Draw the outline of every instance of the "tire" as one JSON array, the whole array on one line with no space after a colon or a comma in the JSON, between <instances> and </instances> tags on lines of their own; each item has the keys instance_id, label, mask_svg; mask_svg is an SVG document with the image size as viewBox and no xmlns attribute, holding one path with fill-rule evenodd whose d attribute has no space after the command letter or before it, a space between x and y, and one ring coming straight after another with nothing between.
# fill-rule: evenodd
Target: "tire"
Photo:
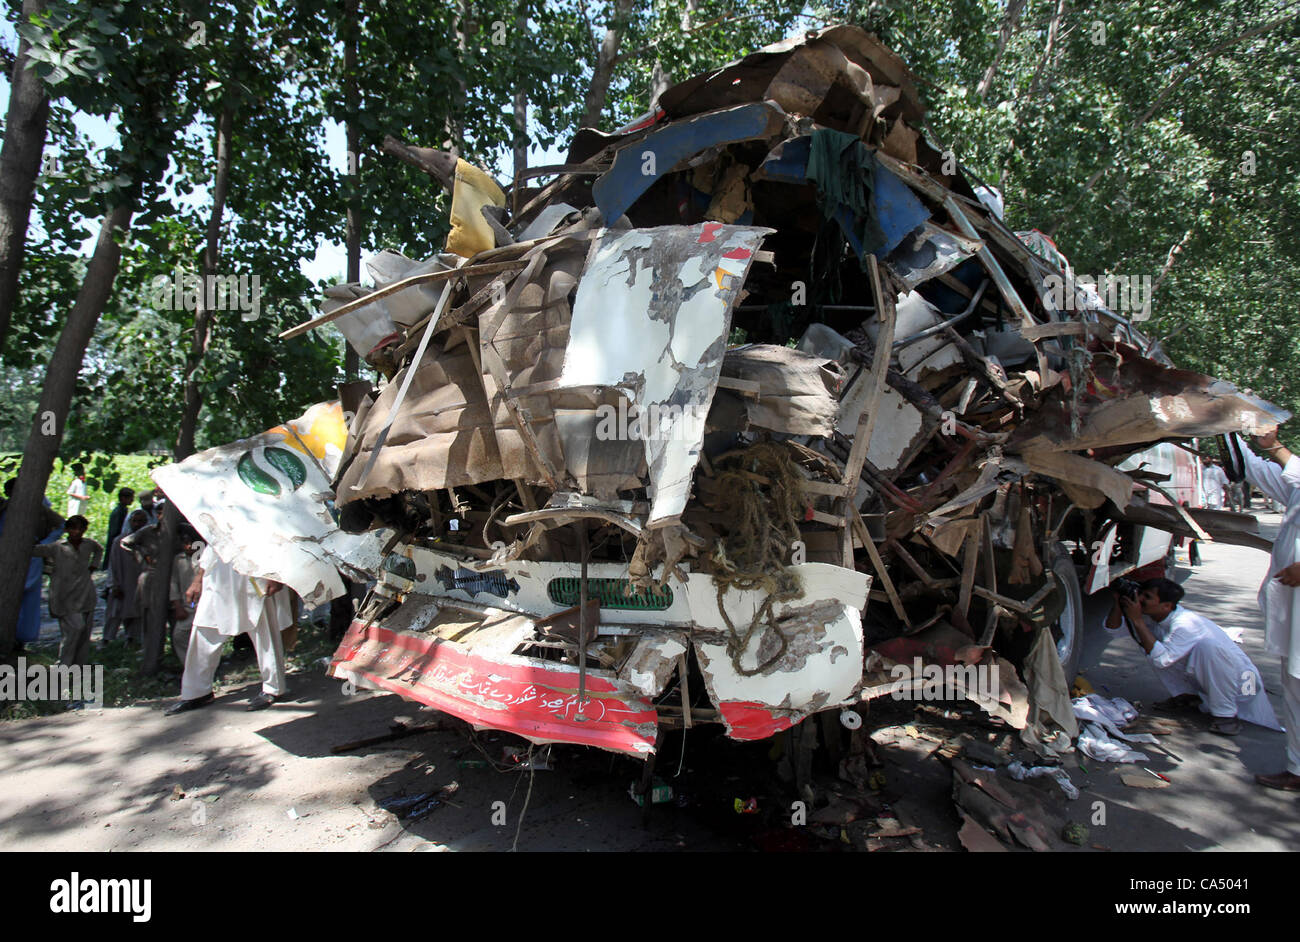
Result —
<instances>
[{"instance_id":1,"label":"tire","mask_svg":"<svg viewBox=\"0 0 1300 942\"><path fill-rule=\"evenodd\" d=\"M1084 618L1083 611L1083 597L1076 569L1070 555L1058 544L1052 560L1052 572L1063 588L1066 596L1066 603L1059 618L1051 629L1067 685L1072 684L1077 674L1083 647Z\"/></svg>"}]
</instances>

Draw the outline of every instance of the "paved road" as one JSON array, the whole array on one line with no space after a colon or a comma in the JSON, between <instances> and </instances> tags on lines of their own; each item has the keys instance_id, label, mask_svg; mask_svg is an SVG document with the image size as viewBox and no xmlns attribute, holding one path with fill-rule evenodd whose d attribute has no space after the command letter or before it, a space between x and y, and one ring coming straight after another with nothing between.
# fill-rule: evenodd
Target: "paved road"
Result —
<instances>
[{"instance_id":1,"label":"paved road","mask_svg":"<svg viewBox=\"0 0 1300 942\"><path fill-rule=\"evenodd\" d=\"M1070 774L1085 792L1081 801L1105 801L1108 825L1093 832L1114 850L1294 850L1300 846L1300 796L1261 788L1253 782L1254 773L1281 771L1284 760L1284 734L1247 725L1238 737L1227 738L1208 733L1207 722L1192 716L1176 734L1162 738L1162 745L1180 758L1155 755L1149 767L1170 777L1172 787L1144 792L1120 784L1117 769L1084 760L1091 776L1074 769ZM1176 577L1187 593L1182 603L1227 628L1244 628L1243 648L1261 670L1274 710L1281 715L1279 658L1267 653L1256 594L1267 568L1268 555L1258 550L1221 544L1201 544L1202 565L1194 569L1181 562ZM1149 704L1167 696L1139 648L1125 633L1106 646L1096 667L1084 671L1099 693ZM1258 513L1262 534L1272 539L1281 518L1277 514Z\"/></svg>"},{"instance_id":2,"label":"paved road","mask_svg":"<svg viewBox=\"0 0 1300 942\"><path fill-rule=\"evenodd\" d=\"M536 773L530 793L527 773L493 771L461 731L436 732L333 756L332 744L384 733L394 715L427 724L435 715L390 695L341 693L341 685L316 671L291 678L295 701L258 714L242 708L257 686L225 691L215 706L176 718L163 717L159 703L0 725L0 849L101 850L155 849L402 850L431 848L502 850L511 848L526 800L529 806L517 839L521 850L713 850L779 846L812 849L844 849L779 825L790 817L765 744L740 744L701 732L682 747L680 738L670 739L659 767L687 807L657 806L648 828L626 793L640 766L634 761L571 746L556 752L556 770ZM1060 810L1073 820L1092 824L1089 843L1114 850L1290 850L1300 846L1300 796L1264 790L1253 783L1253 773L1281 768L1283 735L1251 727L1233 740L1214 736L1194 717L1161 742L1176 758L1154 752L1149 766L1173 779L1165 790L1136 790L1120 783L1121 767L1072 759L1066 764L1083 795ZM870 717L889 780L879 796L923 830L926 846L958 850L949 769L933 755L937 743L907 734L925 719L904 704L876 703ZM1245 628L1244 647L1261 669L1276 708L1279 661L1265 652L1255 593L1267 565L1266 553L1214 544L1203 547L1204 566L1182 571L1188 604L1226 626ZM1165 695L1135 644L1119 636L1085 674L1101 693L1148 704ZM388 797L435 791L453 780L461 786L451 801L417 822L401 821L378 807ZM737 816L732 803L759 795L764 815ZM498 763L509 739L490 735L480 745ZM1262 515L1266 531L1280 518ZM1106 823L1092 823L1100 807Z\"/></svg>"}]
</instances>

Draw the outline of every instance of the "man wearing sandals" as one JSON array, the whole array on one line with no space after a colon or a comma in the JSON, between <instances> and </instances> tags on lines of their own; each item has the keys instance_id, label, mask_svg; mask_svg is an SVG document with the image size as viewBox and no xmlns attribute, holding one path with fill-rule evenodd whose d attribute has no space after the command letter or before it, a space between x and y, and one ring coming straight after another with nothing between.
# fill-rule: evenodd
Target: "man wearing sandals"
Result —
<instances>
[{"instance_id":1,"label":"man wearing sandals","mask_svg":"<svg viewBox=\"0 0 1300 942\"><path fill-rule=\"evenodd\" d=\"M1271 462L1258 457L1234 438L1232 451L1242 466L1238 468L1249 483L1263 492L1267 498L1282 504L1284 516L1275 539L1268 570L1259 593L1258 600L1265 621L1266 641L1269 651L1281 656L1281 677L1287 735L1286 768L1278 773L1256 775L1256 781L1263 786L1300 793L1300 632L1294 627L1300 620L1300 511L1300 459L1278 442L1275 428L1254 438L1254 444L1270 458Z\"/></svg>"},{"instance_id":2,"label":"man wearing sandals","mask_svg":"<svg viewBox=\"0 0 1300 942\"><path fill-rule=\"evenodd\" d=\"M1272 730L1281 730L1263 687L1262 677L1248 655L1213 621L1178 605L1184 593L1180 585L1160 577L1143 582L1136 598L1117 596L1118 603L1161 682L1173 698L1171 705L1193 704L1198 697L1203 710L1211 714L1210 730L1221 735L1237 735L1243 720ZM1111 628L1118 628L1118 612L1114 608L1106 624Z\"/></svg>"}]
</instances>

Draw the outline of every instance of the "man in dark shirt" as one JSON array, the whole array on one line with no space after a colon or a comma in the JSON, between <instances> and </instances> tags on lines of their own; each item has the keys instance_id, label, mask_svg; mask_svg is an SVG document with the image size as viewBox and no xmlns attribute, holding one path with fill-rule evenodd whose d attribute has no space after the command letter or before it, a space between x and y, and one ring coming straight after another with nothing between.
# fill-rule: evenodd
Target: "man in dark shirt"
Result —
<instances>
[{"instance_id":1,"label":"man in dark shirt","mask_svg":"<svg viewBox=\"0 0 1300 942\"><path fill-rule=\"evenodd\" d=\"M118 503L110 513L107 536L104 546L111 549L114 541L121 533L127 520L135 494L133 488L125 487L118 491ZM103 568L107 569L109 565L108 552L106 552Z\"/></svg>"}]
</instances>

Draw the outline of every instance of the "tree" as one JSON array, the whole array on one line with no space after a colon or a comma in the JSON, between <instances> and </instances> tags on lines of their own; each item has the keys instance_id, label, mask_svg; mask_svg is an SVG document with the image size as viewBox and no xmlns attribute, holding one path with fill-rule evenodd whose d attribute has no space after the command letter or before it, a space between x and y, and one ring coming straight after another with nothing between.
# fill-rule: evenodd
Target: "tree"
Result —
<instances>
[{"instance_id":1,"label":"tree","mask_svg":"<svg viewBox=\"0 0 1300 942\"><path fill-rule=\"evenodd\" d=\"M113 289L122 252L119 240L125 237L137 208L155 199L175 134L190 118L182 85L190 60L185 43L194 10L183 7L165 13L122 6L104 44L113 54L100 60L114 67L97 73L94 81L72 89L87 107L102 107L110 101L122 125L122 146L114 156L113 174L103 187L106 206L97 241L76 300L64 324L48 366L37 413L32 422L15 491L6 513L6 525L0 546L0 658L12 651L25 568L36 539L37 523L44 489L62 440L78 373L93 331ZM87 33L73 31L36 37L58 43L74 41ZM60 8L58 12L98 20L99 8L86 11Z\"/></svg>"},{"instance_id":2,"label":"tree","mask_svg":"<svg viewBox=\"0 0 1300 942\"><path fill-rule=\"evenodd\" d=\"M16 298L29 219L46 135L49 101L44 82L36 70L39 61L32 57L32 44L23 36L20 40L11 76L9 105L6 117L3 145L0 149L0 355L3 351ZM45 3L41 0L24 0L22 7L22 26L29 27L44 13ZM44 63L50 72L57 66Z\"/></svg>"}]
</instances>

